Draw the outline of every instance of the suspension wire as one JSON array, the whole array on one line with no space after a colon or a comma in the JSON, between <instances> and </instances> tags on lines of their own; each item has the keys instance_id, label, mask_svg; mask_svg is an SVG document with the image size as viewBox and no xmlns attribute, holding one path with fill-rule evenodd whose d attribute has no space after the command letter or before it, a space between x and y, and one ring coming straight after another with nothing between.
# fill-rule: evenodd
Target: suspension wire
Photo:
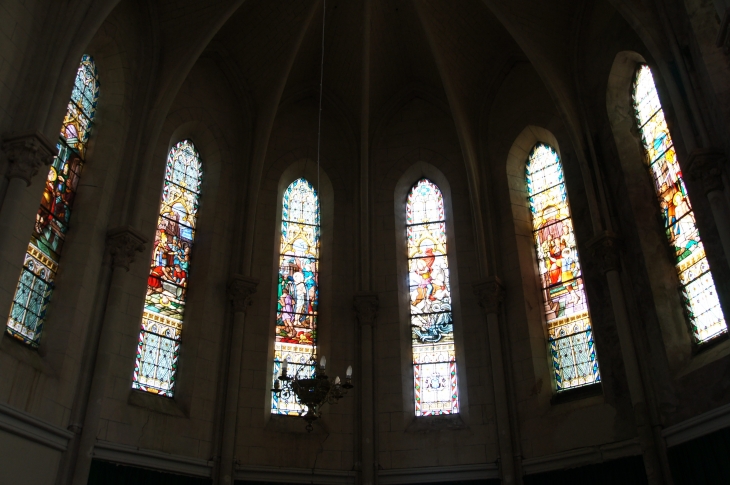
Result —
<instances>
[{"instance_id":1,"label":"suspension wire","mask_svg":"<svg viewBox=\"0 0 730 485\"><path fill-rule=\"evenodd\" d=\"M318 197L319 199L320 187L320 162L321 140L322 103L323 91L323 80L324 58L325 36L326 3L326 0L323 0L323 22L322 29L321 52L320 78L319 93L318 131L317 144L317 189Z\"/></svg>"}]
</instances>

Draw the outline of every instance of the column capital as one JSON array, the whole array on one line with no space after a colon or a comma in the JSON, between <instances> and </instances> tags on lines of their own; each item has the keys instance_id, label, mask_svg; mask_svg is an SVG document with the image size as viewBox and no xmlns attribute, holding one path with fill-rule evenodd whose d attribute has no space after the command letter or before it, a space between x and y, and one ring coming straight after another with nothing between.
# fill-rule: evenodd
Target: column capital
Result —
<instances>
[{"instance_id":1,"label":"column capital","mask_svg":"<svg viewBox=\"0 0 730 485\"><path fill-rule=\"evenodd\" d=\"M36 175L41 167L49 166L57 152L56 148L44 135L36 131L9 135L3 138L2 148L6 155L10 163L6 175L8 179L19 178L25 181L27 186L31 185L32 178Z\"/></svg>"},{"instance_id":2,"label":"column capital","mask_svg":"<svg viewBox=\"0 0 730 485\"><path fill-rule=\"evenodd\" d=\"M228 298L233 304L234 310L236 313L240 312L245 313L248 307L252 304L253 294L256 293L259 281L258 279L240 275L233 275L229 281L227 288L227 294Z\"/></svg>"},{"instance_id":3,"label":"column capital","mask_svg":"<svg viewBox=\"0 0 730 485\"><path fill-rule=\"evenodd\" d=\"M142 252L147 241L142 233L130 226L122 226L111 229L107 233L107 251L111 259L112 268L121 267L128 271L131 263L133 262L137 252Z\"/></svg>"},{"instance_id":4,"label":"column capital","mask_svg":"<svg viewBox=\"0 0 730 485\"><path fill-rule=\"evenodd\" d=\"M723 191L722 170L726 160L725 151L714 148L698 148L691 152L688 158L686 171L691 180L697 180L701 181L703 189L707 193L718 190Z\"/></svg>"},{"instance_id":5,"label":"column capital","mask_svg":"<svg viewBox=\"0 0 730 485\"><path fill-rule=\"evenodd\" d=\"M480 305L484 310L487 315L492 314L497 314L504 299L505 290L499 278L495 276L491 276L473 284L473 290L478 299Z\"/></svg>"},{"instance_id":6,"label":"column capital","mask_svg":"<svg viewBox=\"0 0 730 485\"><path fill-rule=\"evenodd\" d=\"M617 235L609 231L606 231L590 240L587 245L589 249L590 254L604 274L610 271L619 271L621 266L620 254L621 240Z\"/></svg>"},{"instance_id":7,"label":"column capital","mask_svg":"<svg viewBox=\"0 0 730 485\"><path fill-rule=\"evenodd\" d=\"M379 302L377 293L371 292L360 292L355 295L353 301L353 308L360 325L374 325L379 307Z\"/></svg>"}]
</instances>

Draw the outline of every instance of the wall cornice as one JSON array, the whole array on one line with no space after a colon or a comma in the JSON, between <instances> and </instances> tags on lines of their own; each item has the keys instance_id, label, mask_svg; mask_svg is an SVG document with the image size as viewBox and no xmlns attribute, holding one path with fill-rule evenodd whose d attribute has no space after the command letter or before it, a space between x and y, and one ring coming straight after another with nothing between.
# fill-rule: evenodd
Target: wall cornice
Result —
<instances>
[{"instance_id":1,"label":"wall cornice","mask_svg":"<svg viewBox=\"0 0 730 485\"><path fill-rule=\"evenodd\" d=\"M0 429L57 450L64 451L67 449L68 443L73 436L72 432L40 420L33 416L15 409L5 404L0 403Z\"/></svg>"},{"instance_id":2,"label":"wall cornice","mask_svg":"<svg viewBox=\"0 0 730 485\"><path fill-rule=\"evenodd\" d=\"M93 454L94 458L114 463L151 469L161 471L165 471L192 476L208 478L212 477L213 462L201 459L172 454L151 450L141 449L136 447L98 440L94 448Z\"/></svg>"},{"instance_id":3,"label":"wall cornice","mask_svg":"<svg viewBox=\"0 0 730 485\"><path fill-rule=\"evenodd\" d=\"M700 437L730 426L730 403L729 403L664 429L661 434L666 439L667 446L671 447Z\"/></svg>"}]
</instances>

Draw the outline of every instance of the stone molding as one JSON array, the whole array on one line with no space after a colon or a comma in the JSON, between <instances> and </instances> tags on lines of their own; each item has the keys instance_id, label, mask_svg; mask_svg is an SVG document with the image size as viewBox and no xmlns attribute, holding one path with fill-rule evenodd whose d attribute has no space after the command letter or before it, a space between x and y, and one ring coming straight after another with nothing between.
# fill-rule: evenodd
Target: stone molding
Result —
<instances>
[{"instance_id":1,"label":"stone molding","mask_svg":"<svg viewBox=\"0 0 730 485\"><path fill-rule=\"evenodd\" d=\"M327 485L354 485L358 474L354 471L347 471L320 469L313 469L281 467L252 466L248 465L240 465L235 468L234 477L235 480L272 483L282 483L286 484L295 483L313 483Z\"/></svg>"},{"instance_id":2,"label":"stone molding","mask_svg":"<svg viewBox=\"0 0 730 485\"><path fill-rule=\"evenodd\" d=\"M107 234L107 250L111 260L112 268L121 267L128 271L130 265L134 260L136 253L144 251L145 244L147 240L139 231L129 226L123 226L109 230Z\"/></svg>"},{"instance_id":3,"label":"stone molding","mask_svg":"<svg viewBox=\"0 0 730 485\"><path fill-rule=\"evenodd\" d=\"M483 464L464 465L444 466L438 466L415 468L397 468L378 470L378 484L383 485L437 483L457 481L470 481L474 480L474 483L482 483L476 480L496 480L500 479L498 465L495 463L487 463Z\"/></svg>"},{"instance_id":4,"label":"stone molding","mask_svg":"<svg viewBox=\"0 0 730 485\"><path fill-rule=\"evenodd\" d=\"M687 172L690 179L701 181L702 187L706 194L715 191L723 191L722 173L722 169L726 159L725 154L722 150L711 148L698 148L689 154L686 173Z\"/></svg>"},{"instance_id":5,"label":"stone molding","mask_svg":"<svg viewBox=\"0 0 730 485\"><path fill-rule=\"evenodd\" d=\"M143 449L137 447L100 440L97 440L93 450L94 458L118 464L146 468L158 471L175 473L205 478L212 477L213 462L206 460L156 451Z\"/></svg>"},{"instance_id":6,"label":"stone molding","mask_svg":"<svg viewBox=\"0 0 730 485\"><path fill-rule=\"evenodd\" d=\"M32 178L36 175L41 167L48 166L52 163L53 159L57 152L56 147L40 132L35 131L18 134L15 134L4 137L2 147L10 163L6 175L7 179L19 178L25 181L27 186L31 185Z\"/></svg>"},{"instance_id":7,"label":"stone molding","mask_svg":"<svg viewBox=\"0 0 730 485\"><path fill-rule=\"evenodd\" d=\"M259 280L254 278L248 277L241 275L233 275L230 280L227 287L227 293L228 299L232 301L235 312L241 312L245 313L247 309L253 302L253 294L256 293Z\"/></svg>"},{"instance_id":8,"label":"stone molding","mask_svg":"<svg viewBox=\"0 0 730 485\"><path fill-rule=\"evenodd\" d=\"M593 238L587 245L591 256L598 266L602 273L606 273L610 271L619 271L621 267L620 250L620 246L621 242L619 237L615 234L609 231L604 231L603 233Z\"/></svg>"},{"instance_id":9,"label":"stone molding","mask_svg":"<svg viewBox=\"0 0 730 485\"><path fill-rule=\"evenodd\" d=\"M487 315L492 314L497 314L504 299L505 290L499 278L495 276L491 276L483 280L473 284L473 290L478 299L480 307L482 307Z\"/></svg>"},{"instance_id":10,"label":"stone molding","mask_svg":"<svg viewBox=\"0 0 730 485\"><path fill-rule=\"evenodd\" d=\"M643 451L637 437L629 440L590 447L581 448L563 452L526 459L522 461L523 470L525 475L535 474L578 467L605 462L625 457L641 455Z\"/></svg>"},{"instance_id":11,"label":"stone molding","mask_svg":"<svg viewBox=\"0 0 730 485\"><path fill-rule=\"evenodd\" d=\"M41 420L36 417L13 408L5 404L0 403L0 430L4 431L35 442L50 448L60 451L66 451L69 441L74 437L72 432Z\"/></svg>"},{"instance_id":12,"label":"stone molding","mask_svg":"<svg viewBox=\"0 0 730 485\"><path fill-rule=\"evenodd\" d=\"M355 295L353 301L353 308L360 325L374 325L379 307L379 301L376 293L368 292L362 292Z\"/></svg>"},{"instance_id":13,"label":"stone molding","mask_svg":"<svg viewBox=\"0 0 730 485\"><path fill-rule=\"evenodd\" d=\"M662 435L670 447L692 440L730 426L730 404L725 404L714 409L693 417L674 425L668 427L662 430Z\"/></svg>"}]
</instances>

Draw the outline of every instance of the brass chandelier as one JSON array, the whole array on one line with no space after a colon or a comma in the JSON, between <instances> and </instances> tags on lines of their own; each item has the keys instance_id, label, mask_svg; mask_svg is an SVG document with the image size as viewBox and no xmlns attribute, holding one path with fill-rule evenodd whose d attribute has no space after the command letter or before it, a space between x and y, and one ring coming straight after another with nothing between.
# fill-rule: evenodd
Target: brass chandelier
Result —
<instances>
[{"instance_id":1,"label":"brass chandelier","mask_svg":"<svg viewBox=\"0 0 730 485\"><path fill-rule=\"evenodd\" d=\"M326 357L322 357L318 367L313 353L308 362L303 365L297 365L297 369L293 376L288 375L288 361L284 359L281 366L281 374L275 382L272 392L285 400L296 399L296 403L307 410L301 409L298 414L307 422L306 430L310 433L313 429L312 423L321 417L322 407L326 404L336 404L348 391L354 387L351 382L352 378L352 366L347 367L344 385L338 376L331 380L325 373L326 363ZM309 372L302 372L305 368Z\"/></svg>"}]
</instances>

